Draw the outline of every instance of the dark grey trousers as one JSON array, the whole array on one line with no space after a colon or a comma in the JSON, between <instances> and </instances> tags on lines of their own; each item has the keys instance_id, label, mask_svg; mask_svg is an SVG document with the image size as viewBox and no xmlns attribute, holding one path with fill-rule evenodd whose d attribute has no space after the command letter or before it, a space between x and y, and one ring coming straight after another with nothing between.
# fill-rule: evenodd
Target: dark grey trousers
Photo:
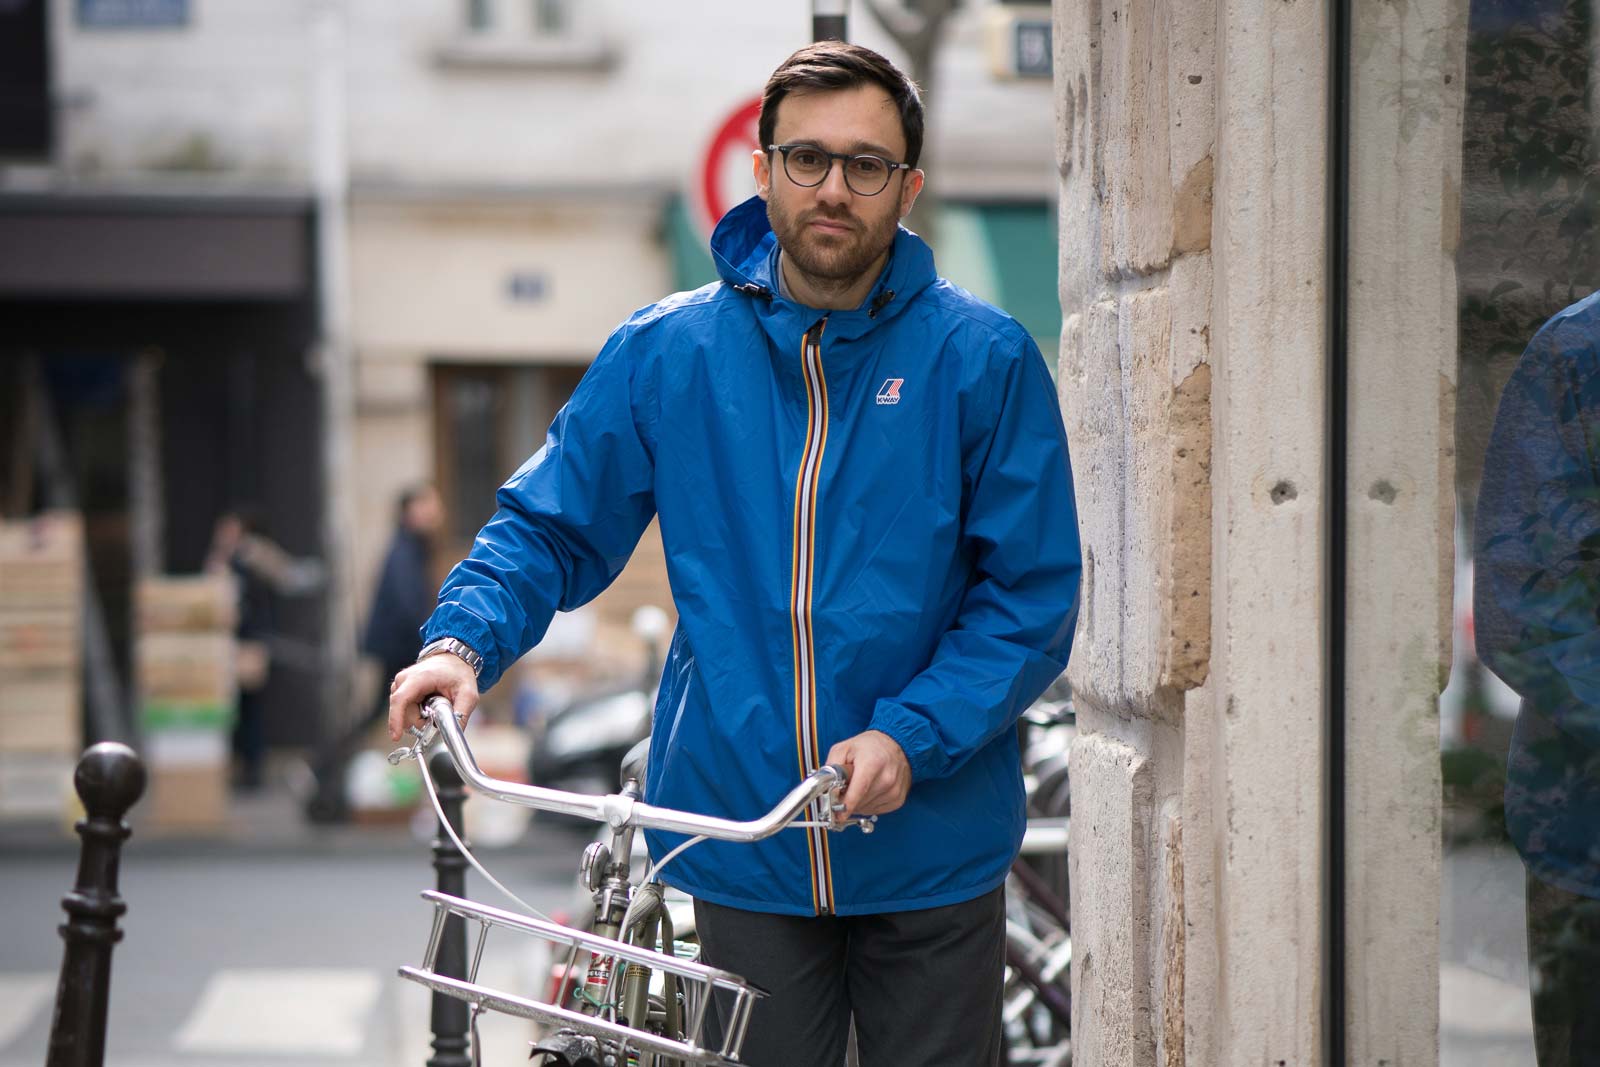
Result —
<instances>
[{"instance_id":1,"label":"dark grey trousers","mask_svg":"<svg viewBox=\"0 0 1600 1067\"><path fill-rule=\"evenodd\" d=\"M738 974L772 994L754 1007L741 1059L752 1067L842 1067L852 1015L861 1067L991 1067L1000 1063L1005 924L1004 887L970 901L933 909L846 917L799 917L750 912L697 901L695 915L705 963ZM720 1042L720 1028L712 1018L713 1042Z\"/></svg>"}]
</instances>

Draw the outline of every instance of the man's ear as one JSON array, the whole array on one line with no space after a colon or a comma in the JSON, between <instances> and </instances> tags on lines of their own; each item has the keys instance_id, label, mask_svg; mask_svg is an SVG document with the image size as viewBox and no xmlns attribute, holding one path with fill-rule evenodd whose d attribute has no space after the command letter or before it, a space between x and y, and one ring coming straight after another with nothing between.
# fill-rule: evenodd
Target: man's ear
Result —
<instances>
[{"instance_id":1,"label":"man's ear","mask_svg":"<svg viewBox=\"0 0 1600 1067\"><path fill-rule=\"evenodd\" d=\"M916 169L909 172L901 188L899 210L899 216L902 220L910 213L918 196L924 185L925 175L921 169Z\"/></svg>"},{"instance_id":2,"label":"man's ear","mask_svg":"<svg viewBox=\"0 0 1600 1067\"><path fill-rule=\"evenodd\" d=\"M770 162L766 152L758 148L752 151L752 159L753 173L758 196L763 200L767 200L770 191L771 175Z\"/></svg>"}]
</instances>

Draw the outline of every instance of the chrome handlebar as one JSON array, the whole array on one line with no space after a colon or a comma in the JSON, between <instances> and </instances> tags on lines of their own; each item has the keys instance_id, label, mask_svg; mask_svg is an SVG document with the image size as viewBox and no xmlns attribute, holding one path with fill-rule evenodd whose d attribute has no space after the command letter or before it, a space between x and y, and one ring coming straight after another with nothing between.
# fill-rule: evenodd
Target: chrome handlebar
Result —
<instances>
[{"instance_id":1,"label":"chrome handlebar","mask_svg":"<svg viewBox=\"0 0 1600 1067\"><path fill-rule=\"evenodd\" d=\"M595 796L512 782L487 776L478 766L451 705L444 697L435 695L424 702L425 727L412 729L416 743L393 751L388 758L394 765L407 758L421 758L437 737L441 740L465 782L478 792L512 804L604 822L616 829L629 825L737 842L752 842L771 836L788 826L814 802L842 790L847 782L847 772L836 764L819 767L781 799L771 811L755 820L739 821L654 806L624 795ZM872 832L875 817L857 817L832 821L834 830L857 825L865 832Z\"/></svg>"}]
</instances>

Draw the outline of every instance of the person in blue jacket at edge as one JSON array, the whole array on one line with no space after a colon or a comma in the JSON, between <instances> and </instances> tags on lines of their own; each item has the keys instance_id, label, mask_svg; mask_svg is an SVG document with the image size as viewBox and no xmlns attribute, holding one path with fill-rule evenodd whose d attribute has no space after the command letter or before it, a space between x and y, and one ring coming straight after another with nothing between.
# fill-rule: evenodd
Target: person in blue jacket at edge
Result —
<instances>
[{"instance_id":1,"label":"person in blue jacket at edge","mask_svg":"<svg viewBox=\"0 0 1600 1067\"><path fill-rule=\"evenodd\" d=\"M914 84L878 53L828 41L790 55L765 85L753 162L758 194L726 214L710 240L721 281L643 308L614 331L535 455L497 492L498 510L444 584L420 660L394 679L390 735L420 723L420 701L441 692L461 713L544 633L554 612L582 606L617 577L652 515L658 516L679 620L659 687L644 795L654 804L739 819L762 814L809 771L828 761L848 768L847 814L881 814L874 835L792 829L754 845L707 841L677 858L662 877L693 896L705 960L769 990L751 1020L743 1058L756 1067L841 1064L853 1015L862 1065L998 1064L1004 935L1003 883L1026 825L1016 719L1066 667L1077 614L1081 566L1072 477L1057 393L1036 344L1014 319L937 276L929 246L900 224L922 187L923 110ZM683 838L652 832L649 851L659 858Z\"/></svg>"},{"instance_id":2,"label":"person in blue jacket at edge","mask_svg":"<svg viewBox=\"0 0 1600 1067\"><path fill-rule=\"evenodd\" d=\"M1505 798L1506 826L1526 866L1526 911L1535 1047L1540 1067L1600 1065L1600 681L1600 293L1560 311L1534 335L1501 395L1478 497L1474 542L1474 614L1476 649L1483 662L1522 697L1508 759Z\"/></svg>"}]
</instances>

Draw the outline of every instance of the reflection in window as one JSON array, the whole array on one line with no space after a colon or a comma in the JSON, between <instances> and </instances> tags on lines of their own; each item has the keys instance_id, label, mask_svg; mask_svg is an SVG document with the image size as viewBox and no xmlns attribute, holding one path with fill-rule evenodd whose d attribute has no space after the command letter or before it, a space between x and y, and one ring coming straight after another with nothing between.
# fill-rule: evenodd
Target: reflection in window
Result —
<instances>
[{"instance_id":1,"label":"reflection in window","mask_svg":"<svg viewBox=\"0 0 1600 1067\"><path fill-rule=\"evenodd\" d=\"M533 26L536 34L555 36L565 34L571 29L571 14L568 0L533 0L534 8Z\"/></svg>"},{"instance_id":2,"label":"reflection in window","mask_svg":"<svg viewBox=\"0 0 1600 1067\"><path fill-rule=\"evenodd\" d=\"M1600 788L1600 735L1591 727L1600 710L1590 677L1599 667L1600 600L1600 300L1585 300L1600 281L1594 112L1589 98L1594 45L1590 0L1472 0L1467 48L1458 278L1460 362L1456 442L1464 556L1458 571L1457 669L1441 713L1445 795L1446 866L1441 935L1441 1064L1534 1064L1600 1063Z\"/></svg>"}]
</instances>

